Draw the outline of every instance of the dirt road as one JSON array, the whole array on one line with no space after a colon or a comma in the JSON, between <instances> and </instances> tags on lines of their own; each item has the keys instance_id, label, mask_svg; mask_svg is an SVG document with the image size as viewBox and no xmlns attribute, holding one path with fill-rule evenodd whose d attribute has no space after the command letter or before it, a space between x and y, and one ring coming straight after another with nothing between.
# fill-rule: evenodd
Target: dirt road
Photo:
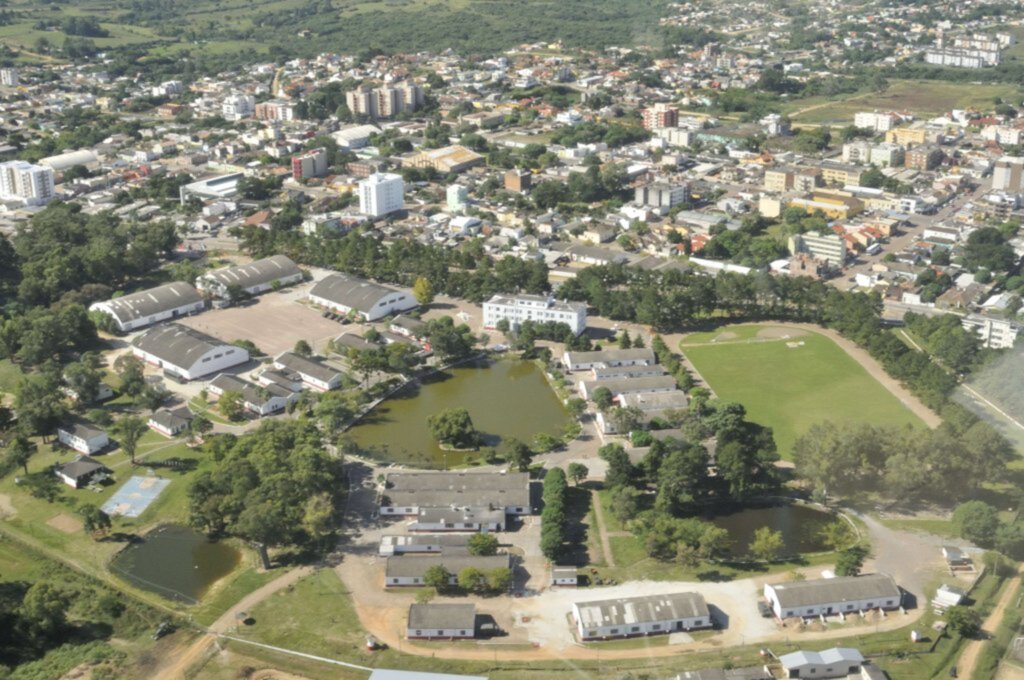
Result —
<instances>
[{"instance_id":1,"label":"dirt road","mask_svg":"<svg viewBox=\"0 0 1024 680\"><path fill-rule=\"evenodd\" d=\"M191 646L180 654L174 656L172 664L159 670L152 680L179 680L185 677L186 671L208 653L209 648L216 639L218 634L226 633L237 624L237 614L251 609L268 597L293 584L301 578L314 572L314 567L304 566L287 572L247 595L218 618L207 630L208 632L193 642Z\"/></svg>"},{"instance_id":2,"label":"dirt road","mask_svg":"<svg viewBox=\"0 0 1024 680\"><path fill-rule=\"evenodd\" d=\"M1016 578L1007 584L993 611L984 621L982 627L982 639L973 640L966 646L957 663L958 676L964 678L973 678L976 664L980 653L1001 622L1006 609L1015 600L1020 589L1020 579Z\"/></svg>"}]
</instances>

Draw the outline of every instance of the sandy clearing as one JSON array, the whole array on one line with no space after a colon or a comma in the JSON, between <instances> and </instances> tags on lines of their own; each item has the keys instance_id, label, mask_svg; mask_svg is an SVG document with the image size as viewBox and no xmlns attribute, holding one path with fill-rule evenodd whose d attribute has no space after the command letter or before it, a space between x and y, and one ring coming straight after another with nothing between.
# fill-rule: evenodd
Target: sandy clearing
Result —
<instances>
[{"instance_id":1,"label":"sandy clearing","mask_svg":"<svg viewBox=\"0 0 1024 680\"><path fill-rule=\"evenodd\" d=\"M789 339L806 336L807 332L803 330L773 326L761 329L757 333L755 337L763 339Z\"/></svg>"},{"instance_id":2,"label":"sandy clearing","mask_svg":"<svg viewBox=\"0 0 1024 680\"><path fill-rule=\"evenodd\" d=\"M716 336L711 342L725 342L735 340L739 337L737 334L731 331L723 331Z\"/></svg>"},{"instance_id":3,"label":"sandy clearing","mask_svg":"<svg viewBox=\"0 0 1024 680\"><path fill-rule=\"evenodd\" d=\"M6 519L14 516L17 514L17 510L13 504L10 496L6 494L0 494L0 519Z\"/></svg>"},{"instance_id":4,"label":"sandy clearing","mask_svg":"<svg viewBox=\"0 0 1024 680\"><path fill-rule=\"evenodd\" d=\"M77 533L83 529L83 524L80 519L64 513L60 513L47 521L46 524L51 527L68 534Z\"/></svg>"}]
</instances>

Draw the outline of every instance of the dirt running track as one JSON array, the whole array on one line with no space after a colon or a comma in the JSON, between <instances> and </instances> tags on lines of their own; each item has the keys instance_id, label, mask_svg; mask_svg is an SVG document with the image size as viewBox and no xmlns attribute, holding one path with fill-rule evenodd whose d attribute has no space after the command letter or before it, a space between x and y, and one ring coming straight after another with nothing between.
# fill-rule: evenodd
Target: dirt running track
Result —
<instances>
[{"instance_id":1,"label":"dirt running track","mask_svg":"<svg viewBox=\"0 0 1024 680\"><path fill-rule=\"evenodd\" d=\"M876 380L925 423L928 427L935 428L941 424L941 418L926 406L897 380L891 377L869 353L833 330L810 324L791 323L767 321L763 322L737 325L751 325L798 329L823 335L834 342L870 374ZM679 349L680 342L684 341L686 334L671 334L664 337L666 344L674 351Z\"/></svg>"},{"instance_id":2,"label":"dirt running track","mask_svg":"<svg viewBox=\"0 0 1024 680\"><path fill-rule=\"evenodd\" d=\"M204 657L212 643L216 640L217 634L224 633L237 624L236 619L238 613L250 610L269 596L293 584L303 577L313 573L314 567L306 566L289 571L247 595L229 609L208 628L208 632L193 642L191 646L180 654L175 655L172 665L161 669L156 673L152 680L179 680L185 677L187 669Z\"/></svg>"},{"instance_id":3,"label":"dirt running track","mask_svg":"<svg viewBox=\"0 0 1024 680\"><path fill-rule=\"evenodd\" d=\"M991 637L1001 622L1006 609L1016 596L1019 590L1020 578L1014 578L1007 583L1003 593L992 612L982 624L982 634L987 638ZM978 657L983 647L989 639L980 639L969 642L956 664L959 677L966 678L972 678Z\"/></svg>"}]
</instances>

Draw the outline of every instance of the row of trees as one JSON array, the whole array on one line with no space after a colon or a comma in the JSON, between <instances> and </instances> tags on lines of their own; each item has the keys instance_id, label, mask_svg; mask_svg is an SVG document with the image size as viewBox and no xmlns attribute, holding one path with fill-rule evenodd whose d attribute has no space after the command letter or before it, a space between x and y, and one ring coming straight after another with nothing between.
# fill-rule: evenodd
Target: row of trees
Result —
<instances>
[{"instance_id":1,"label":"row of trees","mask_svg":"<svg viewBox=\"0 0 1024 680\"><path fill-rule=\"evenodd\" d=\"M988 424L961 410L949 412L963 417L946 419L936 430L876 426L869 424L836 424L828 421L814 425L794 443L794 460L798 474L809 481L820 494L847 495L867 491L877 491L906 503L921 501L949 502L970 497L985 483L1000 481L1014 452L1009 442Z\"/></svg>"},{"instance_id":2,"label":"row of trees","mask_svg":"<svg viewBox=\"0 0 1024 680\"><path fill-rule=\"evenodd\" d=\"M980 500L972 500L961 504L954 511L952 521L960 536L984 548L992 548L1015 560L1024 559L1024 522L1017 520L1006 522L1002 521L996 508Z\"/></svg>"},{"instance_id":3,"label":"row of trees","mask_svg":"<svg viewBox=\"0 0 1024 680\"><path fill-rule=\"evenodd\" d=\"M558 467L553 467L545 474L543 485L543 500L544 506L541 516L541 539L540 544L541 550L545 557L554 562L561 556L566 538L567 515L566 510L566 498L568 490L565 471Z\"/></svg>"}]
</instances>

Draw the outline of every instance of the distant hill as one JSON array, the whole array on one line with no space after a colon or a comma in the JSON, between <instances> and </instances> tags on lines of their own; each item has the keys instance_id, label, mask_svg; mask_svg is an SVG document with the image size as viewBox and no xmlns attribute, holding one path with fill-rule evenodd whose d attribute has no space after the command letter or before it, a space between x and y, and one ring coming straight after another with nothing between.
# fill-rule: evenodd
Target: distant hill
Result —
<instances>
[{"instance_id":1,"label":"distant hill","mask_svg":"<svg viewBox=\"0 0 1024 680\"><path fill-rule=\"evenodd\" d=\"M9 0L0 21L0 43L28 50L60 50L69 36L62 30L75 23L73 18L84 15L97 18L103 30L89 38L99 50L136 46L156 56L170 56L184 50L210 55L245 52L305 57L325 51L352 52L375 50L387 52L439 51L450 47L464 54L494 54L523 43L560 41L569 47L601 48L611 45L657 44L659 34L658 19L667 11L667 3L638 0L356 0L68 0L46 3L35 0ZM79 50L83 39L79 33L68 44Z\"/></svg>"}]
</instances>

